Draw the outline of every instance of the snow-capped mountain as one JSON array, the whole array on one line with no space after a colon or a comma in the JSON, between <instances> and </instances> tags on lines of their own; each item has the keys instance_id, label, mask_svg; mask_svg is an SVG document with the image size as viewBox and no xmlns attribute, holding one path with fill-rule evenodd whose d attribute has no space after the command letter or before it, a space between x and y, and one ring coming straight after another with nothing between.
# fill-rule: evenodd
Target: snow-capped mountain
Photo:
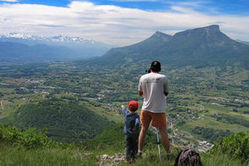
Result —
<instances>
[{"instance_id":1,"label":"snow-capped mountain","mask_svg":"<svg viewBox=\"0 0 249 166\"><path fill-rule=\"evenodd\" d=\"M95 44L96 42L97 41L85 39L80 37L73 37L67 36L57 35L59 36L54 36L50 38L47 38L47 40L50 40L54 42L71 42L82 43L80 42L86 43Z\"/></svg>"},{"instance_id":2,"label":"snow-capped mountain","mask_svg":"<svg viewBox=\"0 0 249 166\"><path fill-rule=\"evenodd\" d=\"M8 33L10 34L0 35L0 58L1 62L8 61L26 62L26 60L30 61L32 58L32 62L48 61L59 60L73 60L90 58L102 55L113 46L103 43L92 40L85 39L81 37L69 36L60 35L48 37L46 36L36 36L28 34L22 33Z\"/></svg>"},{"instance_id":3,"label":"snow-capped mountain","mask_svg":"<svg viewBox=\"0 0 249 166\"><path fill-rule=\"evenodd\" d=\"M24 34L18 33L12 32L14 33L10 33L5 35L1 35L1 38L14 38L29 39L33 39L33 36L29 34Z\"/></svg>"},{"instance_id":4,"label":"snow-capped mountain","mask_svg":"<svg viewBox=\"0 0 249 166\"><path fill-rule=\"evenodd\" d=\"M249 42L248 41L236 40L236 41L244 44L249 45Z\"/></svg>"},{"instance_id":5,"label":"snow-capped mountain","mask_svg":"<svg viewBox=\"0 0 249 166\"><path fill-rule=\"evenodd\" d=\"M35 36L30 34L24 33L17 33L13 32L13 33L6 34L4 35L0 35L0 41L6 41L6 40L10 41L19 40L17 41L24 40L33 41L54 42L61 43L65 42L70 43L82 43L93 44L100 43L93 40L86 39L81 37L69 36L65 35L49 36L51 37L43 36ZM102 44L104 44L103 42Z\"/></svg>"}]
</instances>

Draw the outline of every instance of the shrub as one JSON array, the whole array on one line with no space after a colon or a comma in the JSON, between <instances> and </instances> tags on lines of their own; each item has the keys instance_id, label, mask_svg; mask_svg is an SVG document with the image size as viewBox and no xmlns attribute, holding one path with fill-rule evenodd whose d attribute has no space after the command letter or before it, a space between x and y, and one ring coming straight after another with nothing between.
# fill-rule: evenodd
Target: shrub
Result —
<instances>
[{"instance_id":1,"label":"shrub","mask_svg":"<svg viewBox=\"0 0 249 166\"><path fill-rule=\"evenodd\" d=\"M0 125L0 141L3 142L11 144L15 144L22 145L25 147L30 149L33 148L48 146L53 146L56 144L46 136L46 131L45 129L41 130L38 130L30 128L22 132L17 130L17 128L15 127L4 125Z\"/></svg>"},{"instance_id":2,"label":"shrub","mask_svg":"<svg viewBox=\"0 0 249 166\"><path fill-rule=\"evenodd\" d=\"M227 154L234 158L240 159L243 162L249 161L249 132L248 134L241 132L236 134L221 138L219 142L215 143L214 147L212 148L210 152L214 154L218 152L223 152L221 153Z\"/></svg>"}]
</instances>

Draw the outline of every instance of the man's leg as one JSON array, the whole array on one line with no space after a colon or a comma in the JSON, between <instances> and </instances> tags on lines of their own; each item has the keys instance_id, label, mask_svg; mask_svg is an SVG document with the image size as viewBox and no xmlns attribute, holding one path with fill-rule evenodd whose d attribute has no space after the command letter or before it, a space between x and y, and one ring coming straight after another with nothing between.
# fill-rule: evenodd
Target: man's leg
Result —
<instances>
[{"instance_id":1,"label":"man's leg","mask_svg":"<svg viewBox=\"0 0 249 166\"><path fill-rule=\"evenodd\" d=\"M139 135L139 139L138 150L141 151L142 151L143 147L145 143L145 139L146 135L149 125L142 125L141 130Z\"/></svg>"},{"instance_id":2,"label":"man's leg","mask_svg":"<svg viewBox=\"0 0 249 166\"><path fill-rule=\"evenodd\" d=\"M160 129L159 127L159 131L161 135L161 141L163 146L167 153L168 153L172 152L170 150L170 144L168 135L167 131L165 127L161 127Z\"/></svg>"},{"instance_id":3,"label":"man's leg","mask_svg":"<svg viewBox=\"0 0 249 166\"><path fill-rule=\"evenodd\" d=\"M152 126L157 127L161 135L161 141L164 148L167 153L170 153L170 144L167 131L167 126L166 117L165 113L154 113L153 115L152 122Z\"/></svg>"},{"instance_id":4,"label":"man's leg","mask_svg":"<svg viewBox=\"0 0 249 166\"><path fill-rule=\"evenodd\" d=\"M142 152L143 147L145 143L145 139L146 135L150 122L152 118L149 112L147 111L142 110L141 113L140 122L141 120L141 130L139 136L138 151L141 152Z\"/></svg>"}]
</instances>

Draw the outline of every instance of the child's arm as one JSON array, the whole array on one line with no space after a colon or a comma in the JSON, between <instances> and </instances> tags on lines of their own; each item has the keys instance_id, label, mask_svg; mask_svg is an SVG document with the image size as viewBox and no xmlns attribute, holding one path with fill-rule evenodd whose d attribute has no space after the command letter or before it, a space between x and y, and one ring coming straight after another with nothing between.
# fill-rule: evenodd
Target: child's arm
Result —
<instances>
[{"instance_id":1,"label":"child's arm","mask_svg":"<svg viewBox=\"0 0 249 166\"><path fill-rule=\"evenodd\" d=\"M125 106L123 105L121 106L123 115L126 116L128 112Z\"/></svg>"},{"instance_id":2,"label":"child's arm","mask_svg":"<svg viewBox=\"0 0 249 166\"><path fill-rule=\"evenodd\" d=\"M136 118L136 120L135 124L136 128L139 128L140 124L140 118L138 118L140 117Z\"/></svg>"},{"instance_id":3,"label":"child's arm","mask_svg":"<svg viewBox=\"0 0 249 166\"><path fill-rule=\"evenodd\" d=\"M136 118L135 127L131 130L135 131L139 129L140 123L140 118L138 118L140 117Z\"/></svg>"}]
</instances>

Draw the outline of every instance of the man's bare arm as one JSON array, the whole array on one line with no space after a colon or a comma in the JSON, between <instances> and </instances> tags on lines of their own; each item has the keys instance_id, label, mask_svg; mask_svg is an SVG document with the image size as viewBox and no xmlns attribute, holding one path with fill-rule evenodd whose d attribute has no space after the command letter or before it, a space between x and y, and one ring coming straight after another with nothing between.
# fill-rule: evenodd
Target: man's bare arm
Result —
<instances>
[{"instance_id":1,"label":"man's bare arm","mask_svg":"<svg viewBox=\"0 0 249 166\"><path fill-rule=\"evenodd\" d=\"M143 95L143 91L138 91L138 93L141 97Z\"/></svg>"}]
</instances>

